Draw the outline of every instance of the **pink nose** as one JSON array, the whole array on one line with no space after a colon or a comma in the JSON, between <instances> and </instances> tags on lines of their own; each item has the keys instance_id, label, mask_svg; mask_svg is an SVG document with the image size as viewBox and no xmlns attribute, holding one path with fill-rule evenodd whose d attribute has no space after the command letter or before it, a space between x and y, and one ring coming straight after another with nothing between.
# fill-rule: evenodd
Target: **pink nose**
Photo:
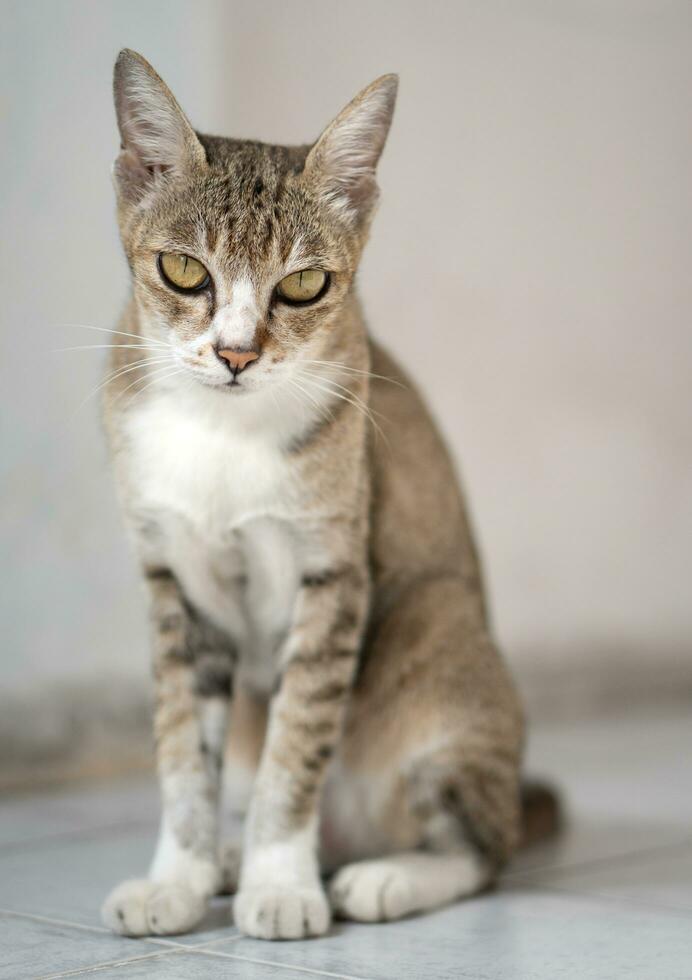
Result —
<instances>
[{"instance_id":1,"label":"pink nose","mask_svg":"<svg viewBox=\"0 0 692 980\"><path fill-rule=\"evenodd\" d=\"M234 374L240 372L246 368L248 364L258 359L259 353L252 350L245 350L223 349L217 351L218 356L227 362Z\"/></svg>"}]
</instances>

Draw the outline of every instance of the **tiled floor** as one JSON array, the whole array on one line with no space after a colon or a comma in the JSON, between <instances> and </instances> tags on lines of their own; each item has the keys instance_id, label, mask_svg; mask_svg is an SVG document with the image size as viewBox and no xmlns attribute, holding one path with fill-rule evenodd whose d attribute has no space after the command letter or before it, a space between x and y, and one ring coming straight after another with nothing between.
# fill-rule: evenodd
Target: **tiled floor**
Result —
<instances>
[{"instance_id":1,"label":"tiled floor","mask_svg":"<svg viewBox=\"0 0 692 980\"><path fill-rule=\"evenodd\" d=\"M230 923L228 901L218 899L199 932L173 940L130 940L112 936L100 926L98 910L105 893L119 879L141 873L151 854L157 815L156 791L149 781L12 800L0 805L0 979L97 976L117 978L269 978L293 980L321 977L385 980L545 980L621 980L692 980L692 716L684 718L621 720L534 731L530 748L531 769L552 777L565 790L572 826L556 844L526 853L512 867L498 891L422 917L385 925L336 925L326 939L291 943L264 943L240 937Z\"/></svg>"}]
</instances>

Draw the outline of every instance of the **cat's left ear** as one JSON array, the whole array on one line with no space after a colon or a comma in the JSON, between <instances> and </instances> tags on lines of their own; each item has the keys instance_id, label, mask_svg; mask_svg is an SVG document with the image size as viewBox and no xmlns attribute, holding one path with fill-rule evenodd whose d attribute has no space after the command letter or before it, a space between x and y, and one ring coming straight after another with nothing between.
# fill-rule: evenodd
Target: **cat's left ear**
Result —
<instances>
[{"instance_id":1,"label":"cat's left ear","mask_svg":"<svg viewBox=\"0 0 692 980\"><path fill-rule=\"evenodd\" d=\"M121 140L121 150L114 167L114 177L121 192L134 199L140 198L160 174L181 173L206 162L205 152L194 131L171 92L149 63L140 54L125 48L119 55L114 68L114 99Z\"/></svg>"},{"instance_id":2,"label":"cat's left ear","mask_svg":"<svg viewBox=\"0 0 692 980\"><path fill-rule=\"evenodd\" d=\"M375 170L386 141L393 115L398 85L398 75L388 74L380 77L359 93L341 112L322 134L310 151L305 164L305 174L312 181L316 182L324 199L345 217L357 221L367 218L377 198Z\"/></svg>"}]
</instances>

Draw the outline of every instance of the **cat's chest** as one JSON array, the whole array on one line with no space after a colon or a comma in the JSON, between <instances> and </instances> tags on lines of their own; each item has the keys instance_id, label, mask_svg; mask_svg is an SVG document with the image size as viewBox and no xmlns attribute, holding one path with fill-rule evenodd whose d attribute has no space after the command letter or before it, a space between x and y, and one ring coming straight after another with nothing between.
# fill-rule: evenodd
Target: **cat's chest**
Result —
<instances>
[{"instance_id":1,"label":"cat's chest","mask_svg":"<svg viewBox=\"0 0 692 980\"><path fill-rule=\"evenodd\" d=\"M153 562L165 563L175 574L189 600L235 640L247 669L257 675L255 686L264 687L272 683L276 650L289 625L302 568L301 489L282 451L269 436L247 434L238 425L163 398L147 405L129 423L126 431L130 510L137 524L145 530L140 546Z\"/></svg>"},{"instance_id":2,"label":"cat's chest","mask_svg":"<svg viewBox=\"0 0 692 980\"><path fill-rule=\"evenodd\" d=\"M289 521L296 516L295 502L300 493L284 452L278 447L270 431L246 432L234 419L192 408L189 402L176 403L173 397L162 397L151 401L129 420L127 427L129 481L137 510L155 515L158 521L182 520L213 548L233 541L236 532L247 523L263 517Z\"/></svg>"}]
</instances>

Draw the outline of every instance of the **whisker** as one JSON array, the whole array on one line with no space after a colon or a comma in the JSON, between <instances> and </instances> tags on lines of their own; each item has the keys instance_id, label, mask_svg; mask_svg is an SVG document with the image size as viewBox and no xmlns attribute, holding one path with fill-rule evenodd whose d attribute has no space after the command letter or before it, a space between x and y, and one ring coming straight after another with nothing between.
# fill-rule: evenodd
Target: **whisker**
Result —
<instances>
[{"instance_id":1,"label":"whisker","mask_svg":"<svg viewBox=\"0 0 692 980\"><path fill-rule=\"evenodd\" d=\"M315 378L328 384L334 385L336 387L347 393L359 402L367 412L372 414L377 415L385 421L390 421L383 414L373 408L365 402L353 391L330 378L325 376L320 373L315 373L308 371L302 371L300 376Z\"/></svg>"},{"instance_id":2,"label":"whisker","mask_svg":"<svg viewBox=\"0 0 692 980\"><path fill-rule=\"evenodd\" d=\"M143 378L137 378L121 392L116 397L114 404L128 391L138 383L149 378L148 383L142 388L133 392L127 403L126 408L130 406L134 398L142 393L156 381L163 380L167 377L172 377L186 370L185 368L177 367L171 370L169 365L158 368Z\"/></svg>"},{"instance_id":3,"label":"whisker","mask_svg":"<svg viewBox=\"0 0 692 980\"><path fill-rule=\"evenodd\" d=\"M61 348L57 348L50 351L52 353L92 350L111 349L162 350L160 346L152 344L100 344L98 345L85 345Z\"/></svg>"},{"instance_id":4,"label":"whisker","mask_svg":"<svg viewBox=\"0 0 692 980\"><path fill-rule=\"evenodd\" d=\"M286 378L285 381L291 387L287 387L282 384L282 390L296 400L302 411L304 420L307 420L307 410L308 406L305 398L300 395L308 397L304 389L291 378Z\"/></svg>"},{"instance_id":5,"label":"whisker","mask_svg":"<svg viewBox=\"0 0 692 980\"><path fill-rule=\"evenodd\" d=\"M170 343L141 335L93 325L73 323L64 323L55 325L59 327L87 329L133 338L137 340L149 340L154 344L165 347L172 347Z\"/></svg>"},{"instance_id":6,"label":"whisker","mask_svg":"<svg viewBox=\"0 0 692 980\"><path fill-rule=\"evenodd\" d=\"M122 375L134 370L153 364L161 363L174 360L173 354L158 354L151 356L144 357L115 369L107 375L102 384L106 385Z\"/></svg>"},{"instance_id":7,"label":"whisker","mask_svg":"<svg viewBox=\"0 0 692 980\"><path fill-rule=\"evenodd\" d=\"M281 411L278 399L276 393L272 385L269 389L278 415L280 415Z\"/></svg>"},{"instance_id":8,"label":"whisker","mask_svg":"<svg viewBox=\"0 0 692 980\"><path fill-rule=\"evenodd\" d=\"M385 381L407 390L407 386L396 379L366 370L353 367L344 363L335 361L323 360L306 359L300 363L310 364L329 367L359 375Z\"/></svg>"},{"instance_id":9,"label":"whisker","mask_svg":"<svg viewBox=\"0 0 692 980\"><path fill-rule=\"evenodd\" d=\"M163 369L153 372L150 376L150 381L142 388L134 392L132 399L141 394L155 383L161 381L174 377L184 372L185 368L179 367L176 369L171 370L165 374Z\"/></svg>"},{"instance_id":10,"label":"whisker","mask_svg":"<svg viewBox=\"0 0 692 980\"><path fill-rule=\"evenodd\" d=\"M322 417L333 420L334 416L327 406L322 405L317 399L317 398L304 388L293 378L288 378L289 383L300 391L304 396L310 400Z\"/></svg>"},{"instance_id":11,"label":"whisker","mask_svg":"<svg viewBox=\"0 0 692 980\"><path fill-rule=\"evenodd\" d=\"M316 380L307 378L301 373L302 380L330 394L335 397L345 401L359 411L372 425L375 430L382 438L386 445L390 448L389 441L381 427L374 418L372 414L372 410L359 399L356 401L339 392L321 385ZM321 377L321 380L331 383L329 380ZM352 394L349 389L343 389Z\"/></svg>"},{"instance_id":12,"label":"whisker","mask_svg":"<svg viewBox=\"0 0 692 980\"><path fill-rule=\"evenodd\" d=\"M172 361L174 357L170 354L162 354L159 356L142 358L134 363L123 366L108 374L85 398L78 407L76 412L81 411L91 398L108 385L120 377L126 374L146 366L146 365Z\"/></svg>"}]
</instances>

